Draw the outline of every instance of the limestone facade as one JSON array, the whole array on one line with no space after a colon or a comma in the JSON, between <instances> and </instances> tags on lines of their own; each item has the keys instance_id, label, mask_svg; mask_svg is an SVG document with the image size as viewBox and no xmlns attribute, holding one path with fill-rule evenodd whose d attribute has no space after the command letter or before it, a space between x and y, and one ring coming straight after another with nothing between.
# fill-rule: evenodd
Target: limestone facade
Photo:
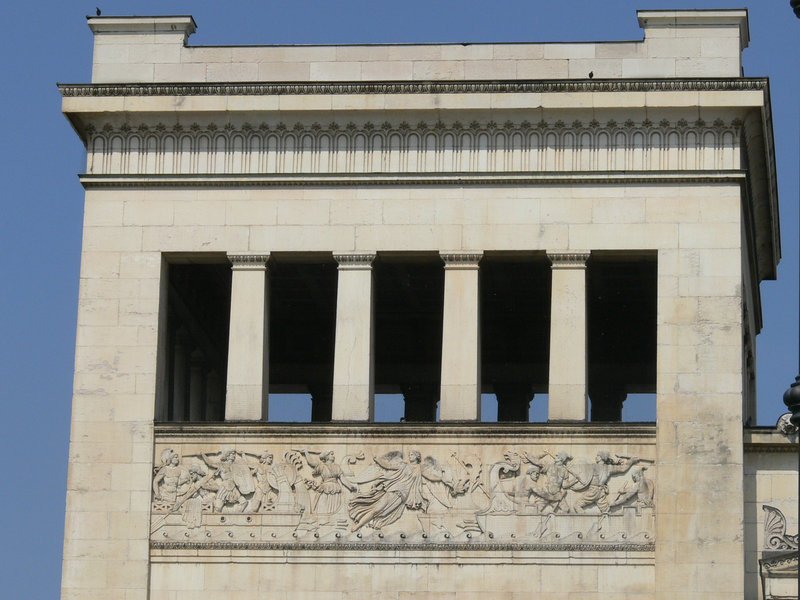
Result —
<instances>
[{"instance_id":1,"label":"limestone facade","mask_svg":"<svg viewBox=\"0 0 800 600\"><path fill-rule=\"evenodd\" d=\"M64 599L309 598L524 598L759 598L765 504L781 509L796 533L796 478L786 437L743 427L755 413L753 356L760 323L759 282L775 277L780 248L768 81L741 76L741 51L749 44L746 11L638 11L644 41L548 44L195 47L186 44L196 25L191 17L90 17L95 43L92 83L61 85L64 112L87 147L86 192L62 593ZM598 368L596 323L604 263L649 274L645 315L652 367L622 389L605 389L627 365ZM492 345L490 275L508 272L521 290L534 270L545 284L521 313L542 318L541 338L516 347L542 357L520 366ZM656 396L656 422L631 424L595 411L602 398L644 392ZM311 423L277 423L270 418L270 398L303 381L313 400ZM549 423L481 423L481 397L493 392L516 422L525 420L532 395L546 395ZM386 298L387 282L429 294L418 309L428 318L383 330L415 305ZM389 391L405 395L407 423L375 423L375 396ZM419 337L419 351L401 357L402 336ZM291 334L291 302L310 307ZM328 359L288 362L297 347ZM318 294L290 292L298 281ZM648 339L632 325L625 338ZM432 345L437 360L422 361Z\"/></svg>"}]
</instances>

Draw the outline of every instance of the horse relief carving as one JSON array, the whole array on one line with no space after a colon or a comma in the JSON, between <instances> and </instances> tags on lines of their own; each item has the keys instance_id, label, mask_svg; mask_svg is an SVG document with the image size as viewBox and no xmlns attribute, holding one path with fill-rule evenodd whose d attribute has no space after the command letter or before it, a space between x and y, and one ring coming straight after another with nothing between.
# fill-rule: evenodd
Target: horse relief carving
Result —
<instances>
[{"instance_id":1,"label":"horse relief carving","mask_svg":"<svg viewBox=\"0 0 800 600\"><path fill-rule=\"evenodd\" d=\"M160 464L154 468L151 532L153 538L210 543L239 542L295 543L308 541L332 543L378 541L398 544L467 542L472 543L587 544L653 544L655 486L648 466L654 461L598 450L592 460L578 460L564 450L531 452L510 447L485 469L481 457L452 450L445 458L425 455L418 449L361 450L338 458L336 449L297 447L252 451L226 447L182 456L170 447L159 452Z\"/></svg>"}]
</instances>

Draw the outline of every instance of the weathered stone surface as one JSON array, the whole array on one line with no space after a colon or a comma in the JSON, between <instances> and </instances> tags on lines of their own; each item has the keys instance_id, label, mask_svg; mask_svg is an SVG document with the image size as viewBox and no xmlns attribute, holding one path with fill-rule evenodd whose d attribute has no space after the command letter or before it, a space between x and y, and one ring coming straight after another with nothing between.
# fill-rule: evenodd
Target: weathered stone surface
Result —
<instances>
[{"instance_id":1,"label":"weathered stone surface","mask_svg":"<svg viewBox=\"0 0 800 600\"><path fill-rule=\"evenodd\" d=\"M748 43L745 11L639 11L644 41L615 43L328 46L194 47L185 44L195 25L190 17L90 18L95 40L92 85L62 85L63 109L87 145L86 194L62 598L267 598L518 599L530 597L645 600L758 598L767 504L786 516L784 536L797 534L793 441L761 430L741 430L756 408L752 390L759 282L775 275L779 246L767 82L740 78L740 52ZM491 384L482 374L481 261L499 257L545 259L553 261L548 351L549 419L563 424L480 424L480 396ZM654 261L657 424L577 423L588 418L587 277L594 259L621 255ZM444 273L440 381L424 388L440 405L440 423L374 425L375 371L373 258L440 259ZM310 392L328 401L330 424L265 424L270 388L270 257L290 256L327 263L337 274L330 390ZM199 404L163 410L171 394L198 398L200 355L167 347L171 265L222 263L232 260L225 420L197 424ZM169 383L165 372L177 363L180 374Z\"/></svg>"}]
</instances>

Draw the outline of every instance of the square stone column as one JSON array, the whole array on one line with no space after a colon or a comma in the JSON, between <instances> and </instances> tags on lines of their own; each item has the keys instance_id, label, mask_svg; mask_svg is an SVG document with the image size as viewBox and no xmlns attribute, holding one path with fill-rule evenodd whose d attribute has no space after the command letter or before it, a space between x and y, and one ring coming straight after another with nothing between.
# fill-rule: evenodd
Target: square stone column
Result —
<instances>
[{"instance_id":1,"label":"square stone column","mask_svg":"<svg viewBox=\"0 0 800 600\"><path fill-rule=\"evenodd\" d=\"M445 263L441 386L440 407L440 421L476 421L480 419L480 364L479 263L483 253L442 253L441 256Z\"/></svg>"},{"instance_id":2,"label":"square stone column","mask_svg":"<svg viewBox=\"0 0 800 600\"><path fill-rule=\"evenodd\" d=\"M232 265L231 308L228 355L225 420L266 420L268 416L268 319L267 270L268 254L253 255L228 255Z\"/></svg>"},{"instance_id":3,"label":"square stone column","mask_svg":"<svg viewBox=\"0 0 800 600\"><path fill-rule=\"evenodd\" d=\"M338 273L332 409L331 417L333 421L372 421L374 416L374 350L373 305L373 281L372 264L375 254L343 254L333 256L339 264Z\"/></svg>"},{"instance_id":4,"label":"square stone column","mask_svg":"<svg viewBox=\"0 0 800 600\"><path fill-rule=\"evenodd\" d=\"M587 372L586 262L590 252L547 253L552 265L552 283L550 339L548 421L588 421Z\"/></svg>"}]
</instances>

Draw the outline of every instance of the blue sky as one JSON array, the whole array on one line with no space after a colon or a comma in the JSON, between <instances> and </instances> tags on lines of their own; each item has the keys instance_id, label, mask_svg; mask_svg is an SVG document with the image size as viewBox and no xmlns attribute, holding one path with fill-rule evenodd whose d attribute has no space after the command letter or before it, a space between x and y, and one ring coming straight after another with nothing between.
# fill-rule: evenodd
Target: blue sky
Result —
<instances>
[{"instance_id":1,"label":"blue sky","mask_svg":"<svg viewBox=\"0 0 800 600\"><path fill-rule=\"evenodd\" d=\"M59 591L79 265L83 191L75 175L84 168L83 147L61 114L56 82L87 82L90 78L92 37L84 18L99 5L104 14L192 14L199 26L191 44L616 40L641 39L635 8L698 8L738 7L727 2L646 1L546 0L439 0L391 2L371 0L297 0L278 2L263 0L200 2L141 1L117 2L99 0L91 3L42 0L5 3L0 35L2 142L0 146L0 197L2 208L0 231L0 442L4 457L6 489L0 496L0 527L5 541L0 552L0 580L8 598L56 598ZM800 105L799 22L792 14L787 0L758 1L750 10L751 45L744 53L745 75L770 76L778 166L783 254L778 281L762 283L764 329L758 340L759 424L773 424L783 409L781 394L797 374L798 316L798 109Z\"/></svg>"}]
</instances>

